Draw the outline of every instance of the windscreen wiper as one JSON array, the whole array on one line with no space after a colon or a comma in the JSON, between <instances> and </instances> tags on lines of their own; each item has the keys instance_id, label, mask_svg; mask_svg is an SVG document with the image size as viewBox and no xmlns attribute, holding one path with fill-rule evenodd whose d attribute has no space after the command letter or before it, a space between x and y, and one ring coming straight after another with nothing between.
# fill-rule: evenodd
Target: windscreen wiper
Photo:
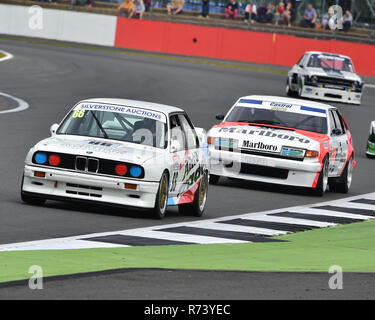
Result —
<instances>
[{"instance_id":1,"label":"windscreen wiper","mask_svg":"<svg viewBox=\"0 0 375 320\"><path fill-rule=\"evenodd\" d=\"M100 122L92 110L89 111L92 113L92 114L98 126L102 132L105 138L108 139L109 139L109 138L105 130L102 126Z\"/></svg>"}]
</instances>

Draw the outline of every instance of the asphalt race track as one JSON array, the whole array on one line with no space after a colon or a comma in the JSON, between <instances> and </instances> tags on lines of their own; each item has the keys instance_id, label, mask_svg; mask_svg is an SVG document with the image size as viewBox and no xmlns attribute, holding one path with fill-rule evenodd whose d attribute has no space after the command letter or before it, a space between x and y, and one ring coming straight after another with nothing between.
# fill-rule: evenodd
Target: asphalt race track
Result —
<instances>
[{"instance_id":1,"label":"asphalt race track","mask_svg":"<svg viewBox=\"0 0 375 320\"><path fill-rule=\"evenodd\" d=\"M147 213L102 207L52 202L48 202L45 207L34 207L21 203L19 192L24 159L29 148L41 139L48 136L50 125L60 121L75 102L82 99L98 97L112 97L134 99L175 105L186 110L196 126L208 129L215 123L215 114L227 111L239 96L251 94L279 95L284 96L286 76L275 72L265 72L149 57L112 50L89 49L0 38L0 48L13 54L15 58L0 63L0 91L26 101L31 106L25 111L0 115L0 178L0 244L11 243L143 227L195 220L191 218L179 216L176 209L170 209L164 221L152 220ZM364 154L370 121L375 119L375 88L367 87L365 91L361 106L338 105L351 129L356 150L357 165L349 195L328 192L323 199L312 196L305 190L225 180L218 186L210 186L205 218L213 218L315 203L368 193L375 191L375 179L374 160L367 159ZM212 281L221 277L213 272L205 276L191 276L191 289L185 297L182 293L178 298L192 298L194 291L209 299L194 283L211 283L210 291L215 291ZM155 271L144 271L134 279L138 288L137 298L158 298L153 295L141 294L148 291L144 284L152 280ZM95 287L95 294L91 294L90 298L132 298L119 289L102 291ZM232 289L235 298L250 298L245 287L232 286L227 294L229 299ZM0 112L15 107L14 102L0 95ZM89 291L91 280L89 276L76 285L84 292ZM126 277L129 273L105 274L106 281L118 281L118 277ZM66 297L60 280L52 297ZM292 297L292 279L289 286L280 286L286 297ZM368 291L375 277L368 275L368 281L362 280ZM235 273L228 273L227 278L240 282L242 278ZM295 276L295 286L301 286L302 277ZM22 297L22 290L17 290L11 297ZM187 274L182 271L173 273L176 278ZM358 297L354 291L345 291L349 296ZM368 82L375 84L375 79L364 79ZM261 280L252 285L262 287ZM8 289L0 287L0 298L3 292ZM276 297L276 293L264 297ZM270 274L270 279L278 276ZM311 284L315 281L311 275Z\"/></svg>"}]
</instances>

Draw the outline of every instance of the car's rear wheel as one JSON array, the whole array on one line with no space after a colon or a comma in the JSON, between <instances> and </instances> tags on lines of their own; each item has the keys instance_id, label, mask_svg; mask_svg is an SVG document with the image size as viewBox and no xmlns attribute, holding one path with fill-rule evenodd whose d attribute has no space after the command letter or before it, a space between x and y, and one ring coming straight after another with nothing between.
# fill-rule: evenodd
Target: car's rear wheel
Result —
<instances>
[{"instance_id":1,"label":"car's rear wheel","mask_svg":"<svg viewBox=\"0 0 375 320\"><path fill-rule=\"evenodd\" d=\"M180 214L185 215L200 217L202 216L205 209L207 199L208 187L208 177L206 172L202 177L199 183L199 186L194 196L194 201L191 203L187 204L179 205L179 210Z\"/></svg>"},{"instance_id":2,"label":"car's rear wheel","mask_svg":"<svg viewBox=\"0 0 375 320\"><path fill-rule=\"evenodd\" d=\"M169 181L167 172L165 171L162 176L159 184L159 188L156 196L155 205L153 211L153 215L155 218L160 219L164 218L167 207L168 199L168 191Z\"/></svg>"},{"instance_id":3,"label":"car's rear wheel","mask_svg":"<svg viewBox=\"0 0 375 320\"><path fill-rule=\"evenodd\" d=\"M353 165L353 158L351 157L348 162L341 177L338 178L331 181L329 185L330 185L330 190L336 192L344 193L348 193L350 189L352 183Z\"/></svg>"},{"instance_id":4,"label":"car's rear wheel","mask_svg":"<svg viewBox=\"0 0 375 320\"><path fill-rule=\"evenodd\" d=\"M314 190L315 195L319 196L323 196L325 193L327 189L328 183L329 163L329 161L328 157L325 157L323 161L323 164L322 169L319 175L319 177L316 188L312 190Z\"/></svg>"},{"instance_id":5,"label":"car's rear wheel","mask_svg":"<svg viewBox=\"0 0 375 320\"><path fill-rule=\"evenodd\" d=\"M21 200L25 203L30 205L41 206L45 204L46 200L46 199L42 197L38 197L27 194L24 191L23 193L24 176L22 177L21 190Z\"/></svg>"},{"instance_id":6,"label":"car's rear wheel","mask_svg":"<svg viewBox=\"0 0 375 320\"><path fill-rule=\"evenodd\" d=\"M217 185L219 183L220 177L221 176L210 174L209 177L209 184L213 185Z\"/></svg>"}]
</instances>

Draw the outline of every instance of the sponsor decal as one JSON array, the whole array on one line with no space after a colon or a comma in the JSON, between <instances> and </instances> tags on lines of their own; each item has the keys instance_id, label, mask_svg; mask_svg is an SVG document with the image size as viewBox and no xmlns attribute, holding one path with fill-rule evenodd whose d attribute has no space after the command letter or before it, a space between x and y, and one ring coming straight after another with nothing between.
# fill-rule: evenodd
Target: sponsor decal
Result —
<instances>
[{"instance_id":1,"label":"sponsor decal","mask_svg":"<svg viewBox=\"0 0 375 320\"><path fill-rule=\"evenodd\" d=\"M274 132L277 130L269 129L251 129L240 127L223 127L219 129L219 132L226 133L235 133L253 135L268 137L273 138L277 138L282 140L295 141L306 144L310 143L310 140L302 136L298 136L287 133L278 133Z\"/></svg>"},{"instance_id":2,"label":"sponsor decal","mask_svg":"<svg viewBox=\"0 0 375 320\"><path fill-rule=\"evenodd\" d=\"M243 143L242 147L245 148L260 150L265 151L277 152L278 151L278 147L274 145L266 144L265 144L261 142L256 142L256 143L249 141L243 141Z\"/></svg>"},{"instance_id":3,"label":"sponsor decal","mask_svg":"<svg viewBox=\"0 0 375 320\"><path fill-rule=\"evenodd\" d=\"M165 115L156 111L149 110L138 108L121 106L111 105L95 104L83 103L78 106L75 109L74 115L78 118L80 114L75 111L80 110L92 110L108 112L114 112L127 114L131 114L164 122L166 122L166 118Z\"/></svg>"},{"instance_id":4,"label":"sponsor decal","mask_svg":"<svg viewBox=\"0 0 375 320\"><path fill-rule=\"evenodd\" d=\"M281 110L281 111L283 110L292 108L293 105L292 104L288 104L273 102L271 102L270 105L272 110Z\"/></svg>"}]
</instances>

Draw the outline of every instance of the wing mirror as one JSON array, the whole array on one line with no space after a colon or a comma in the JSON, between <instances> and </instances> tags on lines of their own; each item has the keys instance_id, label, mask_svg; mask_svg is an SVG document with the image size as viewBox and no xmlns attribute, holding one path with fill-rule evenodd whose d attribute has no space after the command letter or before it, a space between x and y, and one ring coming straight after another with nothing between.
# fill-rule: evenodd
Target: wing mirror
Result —
<instances>
[{"instance_id":1,"label":"wing mirror","mask_svg":"<svg viewBox=\"0 0 375 320\"><path fill-rule=\"evenodd\" d=\"M55 136L56 133L58 128L59 128L59 125L57 124L53 124L50 128L50 132L52 137Z\"/></svg>"},{"instance_id":2,"label":"wing mirror","mask_svg":"<svg viewBox=\"0 0 375 320\"><path fill-rule=\"evenodd\" d=\"M225 116L222 114L220 113L216 115L216 119L220 121L222 121L223 120Z\"/></svg>"},{"instance_id":3,"label":"wing mirror","mask_svg":"<svg viewBox=\"0 0 375 320\"><path fill-rule=\"evenodd\" d=\"M332 130L332 134L333 136L337 136L342 135L342 130L337 128L336 128Z\"/></svg>"}]
</instances>

